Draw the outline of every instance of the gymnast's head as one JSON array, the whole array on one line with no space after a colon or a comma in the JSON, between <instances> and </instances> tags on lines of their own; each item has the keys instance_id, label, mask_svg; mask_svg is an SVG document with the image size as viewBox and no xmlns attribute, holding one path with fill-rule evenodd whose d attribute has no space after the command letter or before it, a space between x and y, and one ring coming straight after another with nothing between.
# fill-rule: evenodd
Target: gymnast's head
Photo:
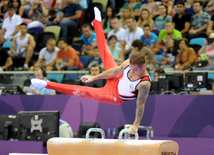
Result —
<instances>
[{"instance_id":1,"label":"gymnast's head","mask_svg":"<svg viewBox=\"0 0 214 155\"><path fill-rule=\"evenodd\" d=\"M136 75L140 75L146 71L145 59L145 55L140 52L136 52L132 54L129 60L130 64L129 66L130 66L132 73Z\"/></svg>"}]
</instances>

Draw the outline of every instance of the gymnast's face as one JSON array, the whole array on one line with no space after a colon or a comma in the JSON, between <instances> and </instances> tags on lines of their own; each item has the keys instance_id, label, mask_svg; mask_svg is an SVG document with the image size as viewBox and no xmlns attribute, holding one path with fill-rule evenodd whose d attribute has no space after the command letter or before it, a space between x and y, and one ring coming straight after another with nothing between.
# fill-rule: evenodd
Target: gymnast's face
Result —
<instances>
[{"instance_id":1,"label":"gymnast's face","mask_svg":"<svg viewBox=\"0 0 214 155\"><path fill-rule=\"evenodd\" d=\"M131 69L131 73L135 74L133 75L141 76L142 73L145 67L145 64L140 67L136 64L131 64L129 65Z\"/></svg>"}]
</instances>

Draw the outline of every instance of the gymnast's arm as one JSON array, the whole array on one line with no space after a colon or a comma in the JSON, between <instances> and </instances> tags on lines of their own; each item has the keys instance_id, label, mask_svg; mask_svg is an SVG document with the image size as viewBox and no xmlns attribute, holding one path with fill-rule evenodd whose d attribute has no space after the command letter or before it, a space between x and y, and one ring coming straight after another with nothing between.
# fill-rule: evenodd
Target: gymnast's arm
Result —
<instances>
[{"instance_id":1,"label":"gymnast's arm","mask_svg":"<svg viewBox=\"0 0 214 155\"><path fill-rule=\"evenodd\" d=\"M136 105L137 103L136 111L135 120L133 124L130 129L130 134L135 134L138 130L138 128L140 124L144 111L144 109L145 103L149 93L151 84L149 81L145 81L141 82L138 86L138 94L137 101Z\"/></svg>"},{"instance_id":2,"label":"gymnast's arm","mask_svg":"<svg viewBox=\"0 0 214 155\"><path fill-rule=\"evenodd\" d=\"M108 70L101 73L95 76L82 76L81 79L82 82L87 83L92 82L96 80L103 79L111 78L117 75L118 74L124 73L123 72L123 71L129 64L129 60L124 61L120 66L119 66L115 68L108 69Z\"/></svg>"}]
</instances>

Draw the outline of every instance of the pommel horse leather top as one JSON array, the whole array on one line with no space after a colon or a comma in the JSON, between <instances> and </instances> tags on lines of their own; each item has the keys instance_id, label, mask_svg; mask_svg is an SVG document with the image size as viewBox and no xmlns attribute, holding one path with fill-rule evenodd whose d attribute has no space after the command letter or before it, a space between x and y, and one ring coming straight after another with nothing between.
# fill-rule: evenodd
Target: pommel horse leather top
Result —
<instances>
[{"instance_id":1,"label":"pommel horse leather top","mask_svg":"<svg viewBox=\"0 0 214 155\"><path fill-rule=\"evenodd\" d=\"M121 140L113 139L96 139L70 138L52 138L48 140L47 147L48 151L48 155L133 155L131 154L138 155L178 155L178 151L179 147L177 143L173 141L167 140L135 140L125 139Z\"/></svg>"}]
</instances>

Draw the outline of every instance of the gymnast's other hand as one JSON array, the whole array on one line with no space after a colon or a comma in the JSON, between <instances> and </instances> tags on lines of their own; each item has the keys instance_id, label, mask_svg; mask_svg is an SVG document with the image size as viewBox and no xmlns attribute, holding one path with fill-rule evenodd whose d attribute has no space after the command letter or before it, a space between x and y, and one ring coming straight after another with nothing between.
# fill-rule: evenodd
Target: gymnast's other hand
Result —
<instances>
[{"instance_id":1,"label":"gymnast's other hand","mask_svg":"<svg viewBox=\"0 0 214 155\"><path fill-rule=\"evenodd\" d=\"M93 82L95 78L94 76L83 76L79 79L84 83L86 83Z\"/></svg>"}]
</instances>

